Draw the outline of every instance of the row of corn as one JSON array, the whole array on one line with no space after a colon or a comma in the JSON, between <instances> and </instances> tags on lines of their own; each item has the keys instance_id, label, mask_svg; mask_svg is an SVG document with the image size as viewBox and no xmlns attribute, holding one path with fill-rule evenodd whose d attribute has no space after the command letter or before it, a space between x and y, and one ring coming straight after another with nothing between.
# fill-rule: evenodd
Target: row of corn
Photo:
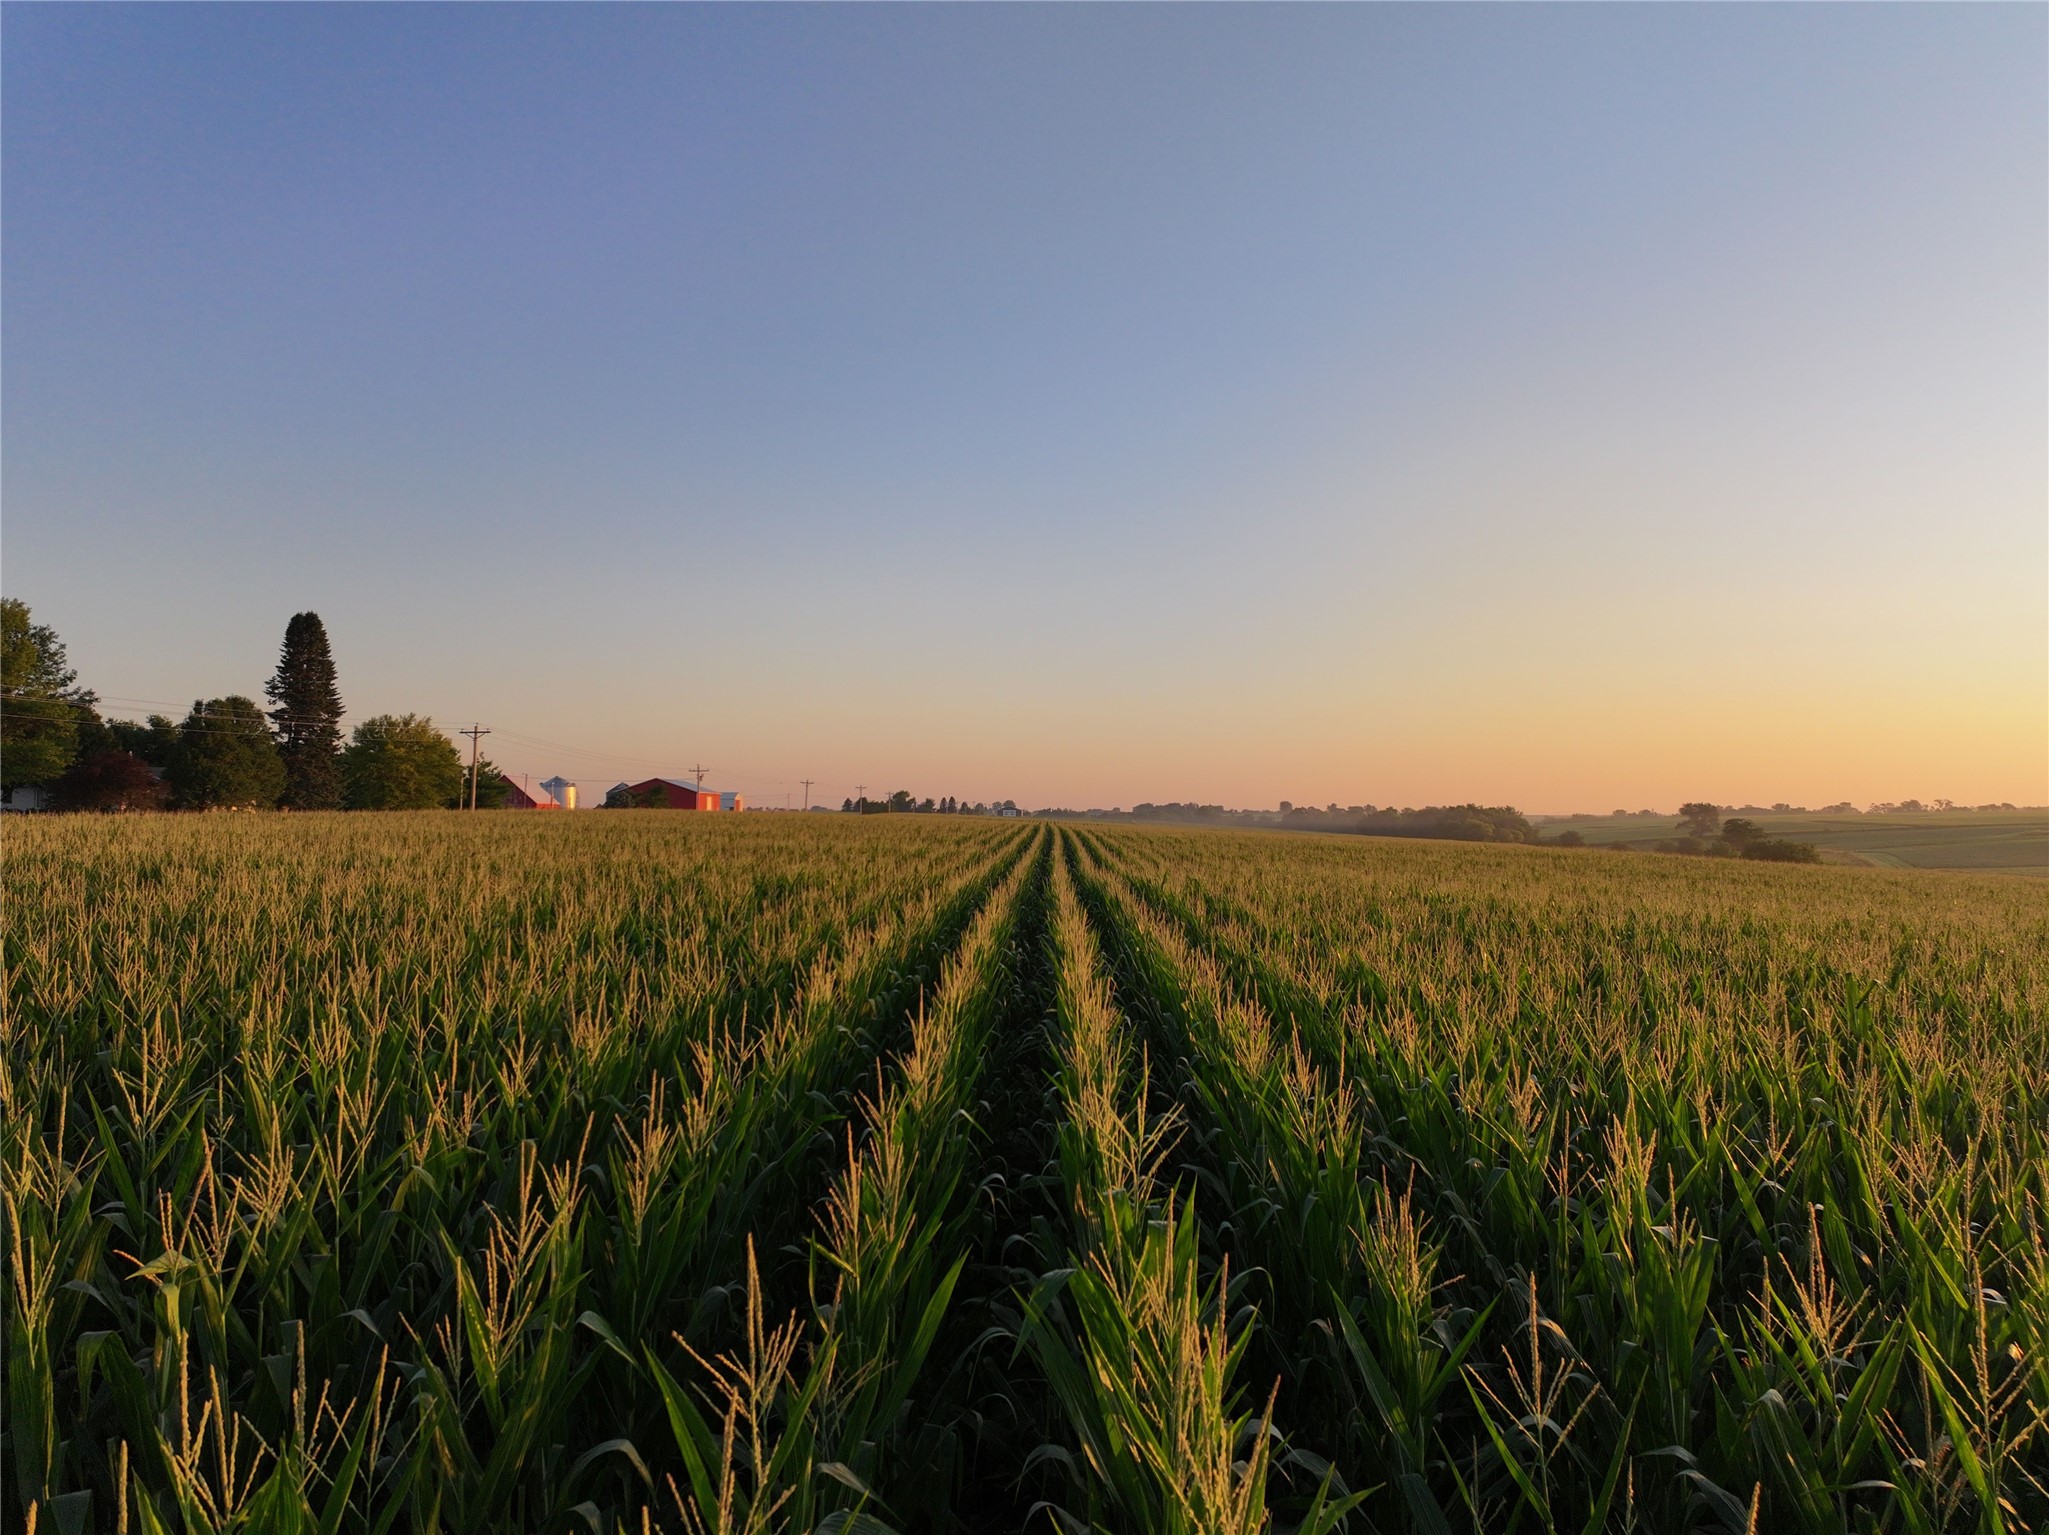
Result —
<instances>
[{"instance_id":1,"label":"row of corn","mask_svg":"<svg viewBox=\"0 0 2049 1535\"><path fill-rule=\"evenodd\" d=\"M920 819L678 818L76 818L28 826L9 844L0 1106L8 1300L0 1520L41 1530L868 1532L1030 1527L1100 1532L2013 1531L2049 1527L2049 904L2018 882L1275 836L1024 828Z\"/></svg>"},{"instance_id":2,"label":"row of corn","mask_svg":"<svg viewBox=\"0 0 2049 1535\"><path fill-rule=\"evenodd\" d=\"M1013 888L1027 860L1016 830L822 845L810 835L746 847L738 868L625 817L614 847L501 847L427 816L387 822L391 849L344 839L320 862L300 847L231 848L229 836L333 837L328 818L239 826L177 820L102 847L108 823L38 827L10 847L6 1043L0 1062L5 1141L7 1517L65 1529L532 1529L653 1501L652 1471L638 1447L668 1438L667 1410L641 1345L676 1334L708 1348L738 1336L746 1245L799 1242L865 1073L904 1045L910 1017L998 888ZM484 908L480 921L455 921L422 861ZM495 904L523 885L543 898L513 934ZM760 917L764 883L777 882L789 920Z\"/></svg>"},{"instance_id":3,"label":"row of corn","mask_svg":"<svg viewBox=\"0 0 2049 1535\"><path fill-rule=\"evenodd\" d=\"M2011 900L2007 926L1884 923L1870 910L1766 927L1720 891L1630 889L1631 907L1604 906L1608 862L1555 853L1542 908L1362 879L1355 859L1331 851L1328 878L1286 844L1234 838L1233 867L1204 838L1094 837L1088 884L1154 1012L1153 1028L1204 1139L1196 1163L1225 1196L1214 1216L1233 1260L1265 1271L1248 1367L1279 1376L1278 1423L1331 1457L1369 1528L2029 1530L2049 1524L2049 1276L2041 1220L2049 1204L2049 1096L2044 1090L2039 956L1998 942L2042 937L2042 905ZM1890 960L1888 985L1868 980L1878 955ZM1528 864L1492 855L1510 876Z\"/></svg>"}]
</instances>

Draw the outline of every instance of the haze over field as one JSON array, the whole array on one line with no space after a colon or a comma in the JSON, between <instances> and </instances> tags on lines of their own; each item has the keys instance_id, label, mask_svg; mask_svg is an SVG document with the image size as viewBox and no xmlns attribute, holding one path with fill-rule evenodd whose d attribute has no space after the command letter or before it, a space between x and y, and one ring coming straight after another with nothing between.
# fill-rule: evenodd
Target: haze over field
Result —
<instances>
[{"instance_id":1,"label":"haze over field","mask_svg":"<svg viewBox=\"0 0 2049 1535\"><path fill-rule=\"evenodd\" d=\"M261 688L288 614L324 616L353 718L406 709L492 725L501 767L603 783L707 763L718 783L772 804L807 775L834 805L857 784L1041 804L1514 803L1531 810L1920 798L2041 803L2049 774L2049 13L2040 8L10 8L4 14L5 588L63 635L82 682L131 713Z\"/></svg>"}]
</instances>

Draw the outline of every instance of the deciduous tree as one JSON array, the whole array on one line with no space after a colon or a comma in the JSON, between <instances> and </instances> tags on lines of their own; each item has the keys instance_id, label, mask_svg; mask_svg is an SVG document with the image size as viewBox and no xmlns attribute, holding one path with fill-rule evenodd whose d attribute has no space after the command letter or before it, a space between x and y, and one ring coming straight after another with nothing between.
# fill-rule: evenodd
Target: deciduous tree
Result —
<instances>
[{"instance_id":1,"label":"deciduous tree","mask_svg":"<svg viewBox=\"0 0 2049 1535\"><path fill-rule=\"evenodd\" d=\"M114 749L130 752L159 771L167 770L175 756L179 740L178 725L166 716L152 713L144 723L116 720L106 722L105 727Z\"/></svg>"},{"instance_id":2,"label":"deciduous tree","mask_svg":"<svg viewBox=\"0 0 2049 1535\"><path fill-rule=\"evenodd\" d=\"M285 769L263 713L253 701L238 694L222 698L198 701L179 727L178 745L166 774L175 807L193 809L275 807L285 785Z\"/></svg>"},{"instance_id":3,"label":"deciduous tree","mask_svg":"<svg viewBox=\"0 0 2049 1535\"><path fill-rule=\"evenodd\" d=\"M76 756L79 697L72 689L76 674L68 665L64 646L50 627L33 623L29 607L17 598L0 599L0 789L49 784L68 768Z\"/></svg>"},{"instance_id":4,"label":"deciduous tree","mask_svg":"<svg viewBox=\"0 0 2049 1535\"><path fill-rule=\"evenodd\" d=\"M140 757L126 750L97 751L76 761L52 786L56 808L72 811L118 812L162 809L167 797L167 786Z\"/></svg>"},{"instance_id":5,"label":"deciduous tree","mask_svg":"<svg viewBox=\"0 0 2049 1535\"><path fill-rule=\"evenodd\" d=\"M1753 821L1744 818L1732 817L1722 823L1720 835L1731 847L1740 852L1751 843L1764 836L1763 828Z\"/></svg>"},{"instance_id":6,"label":"deciduous tree","mask_svg":"<svg viewBox=\"0 0 2049 1535\"><path fill-rule=\"evenodd\" d=\"M426 717L410 714L376 716L357 725L341 759L345 804L352 809L399 810L439 808L451 803L466 786L463 765L455 744Z\"/></svg>"},{"instance_id":7,"label":"deciduous tree","mask_svg":"<svg viewBox=\"0 0 2049 1535\"><path fill-rule=\"evenodd\" d=\"M1720 826L1720 807L1710 802L1689 802L1681 806L1679 814L1679 829L1687 834L1705 839L1717 836Z\"/></svg>"}]
</instances>

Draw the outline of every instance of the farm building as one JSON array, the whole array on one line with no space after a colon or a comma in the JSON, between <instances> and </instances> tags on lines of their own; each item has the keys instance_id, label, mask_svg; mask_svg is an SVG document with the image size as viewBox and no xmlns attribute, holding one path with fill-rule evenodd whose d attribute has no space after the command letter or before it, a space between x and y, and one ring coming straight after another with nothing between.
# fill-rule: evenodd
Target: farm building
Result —
<instances>
[{"instance_id":1,"label":"farm building","mask_svg":"<svg viewBox=\"0 0 2049 1535\"><path fill-rule=\"evenodd\" d=\"M716 811L722 808L720 792L688 780L656 777L638 783L618 785L608 796L608 803L615 803L621 797L631 806L699 811Z\"/></svg>"},{"instance_id":2,"label":"farm building","mask_svg":"<svg viewBox=\"0 0 2049 1535\"><path fill-rule=\"evenodd\" d=\"M561 808L552 796L539 786L530 786L518 781L508 779L503 808L529 810L552 810Z\"/></svg>"},{"instance_id":3,"label":"farm building","mask_svg":"<svg viewBox=\"0 0 2049 1535\"><path fill-rule=\"evenodd\" d=\"M744 809L744 798L736 792L727 791L720 794L721 808L726 811L736 812Z\"/></svg>"}]
</instances>

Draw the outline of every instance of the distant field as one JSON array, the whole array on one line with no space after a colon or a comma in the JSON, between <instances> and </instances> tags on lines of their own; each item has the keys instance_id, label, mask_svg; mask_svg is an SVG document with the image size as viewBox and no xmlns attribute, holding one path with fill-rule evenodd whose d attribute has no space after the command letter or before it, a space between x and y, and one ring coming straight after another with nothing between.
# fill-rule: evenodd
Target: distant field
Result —
<instances>
[{"instance_id":1,"label":"distant field","mask_svg":"<svg viewBox=\"0 0 2049 1535\"><path fill-rule=\"evenodd\" d=\"M1883 815L1837 815L1753 813L1749 816L1773 836L1812 842L1834 855L1827 862L1930 869L1958 869L2049 877L2049 811L2028 810L2011 812L1948 811ZM1648 819L1625 816L1546 824L1547 836L1571 827L1596 846L1617 843L1647 846L1677 835L1677 816Z\"/></svg>"}]
</instances>

